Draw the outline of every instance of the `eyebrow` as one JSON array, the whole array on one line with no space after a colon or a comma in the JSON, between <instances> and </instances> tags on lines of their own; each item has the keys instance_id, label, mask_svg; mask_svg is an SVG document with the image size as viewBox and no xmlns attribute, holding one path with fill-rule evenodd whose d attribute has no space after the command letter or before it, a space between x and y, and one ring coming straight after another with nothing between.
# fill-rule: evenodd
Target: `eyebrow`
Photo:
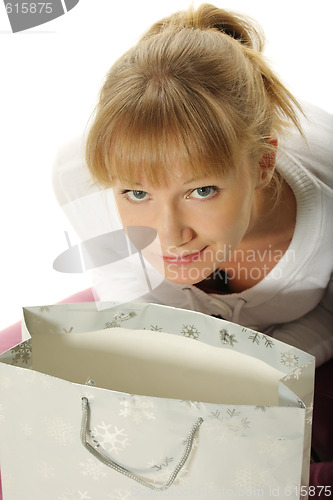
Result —
<instances>
[{"instance_id":1,"label":"eyebrow","mask_svg":"<svg viewBox=\"0 0 333 500\"><path fill-rule=\"evenodd\" d=\"M207 185L211 182L213 181L212 177L213 178L214 177L214 180L216 182L215 178L214 176L208 176L208 181L207 182L207 177L194 177L189 180L185 182L184 181L184 185L190 184L190 183L194 182L198 183L202 186ZM205 183L209 182L208 183L208 184Z\"/></svg>"},{"instance_id":2,"label":"eyebrow","mask_svg":"<svg viewBox=\"0 0 333 500\"><path fill-rule=\"evenodd\" d=\"M128 185L132 187L141 187L142 189L143 185L137 182L133 182L133 183L129 181L126 181L120 182L119 179L116 179L114 178L115 181L119 182L119 183L124 185Z\"/></svg>"},{"instance_id":3,"label":"eyebrow","mask_svg":"<svg viewBox=\"0 0 333 500\"><path fill-rule=\"evenodd\" d=\"M199 181L204 179L202 178L194 178L196 177L192 178L189 180L185 182L184 181L184 185L190 184L191 183L195 181L199 182Z\"/></svg>"},{"instance_id":4,"label":"eyebrow","mask_svg":"<svg viewBox=\"0 0 333 500\"><path fill-rule=\"evenodd\" d=\"M187 185L191 183L196 181L199 182L200 180L204 181L204 179L202 178L192 178L182 184ZM132 186L137 187L143 188L142 187L144 186L141 184L136 182L132 184Z\"/></svg>"},{"instance_id":5,"label":"eyebrow","mask_svg":"<svg viewBox=\"0 0 333 500\"><path fill-rule=\"evenodd\" d=\"M204 177L194 177L190 179L183 183L183 185L187 185L193 183L191 182L196 182L200 183L201 180L204 183L200 185L203 186L205 183L206 182ZM137 187L141 188L145 187L141 184L142 183L136 182L132 183L127 183L129 184L133 187Z\"/></svg>"}]
</instances>

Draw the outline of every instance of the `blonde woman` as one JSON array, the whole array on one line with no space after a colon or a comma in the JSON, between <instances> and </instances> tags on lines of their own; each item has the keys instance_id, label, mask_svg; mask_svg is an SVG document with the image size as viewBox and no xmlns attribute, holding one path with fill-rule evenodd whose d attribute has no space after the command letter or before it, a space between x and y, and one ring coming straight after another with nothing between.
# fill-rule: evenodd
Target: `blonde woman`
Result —
<instances>
[{"instance_id":1,"label":"blonde woman","mask_svg":"<svg viewBox=\"0 0 333 500\"><path fill-rule=\"evenodd\" d=\"M140 299L199 311L249 326L311 353L317 360L319 381L332 376L333 334L332 245L333 180L332 157L332 118L326 113L309 106L301 107L272 71L262 55L263 40L260 28L247 18L205 4L195 10L177 13L155 24L138 43L118 60L107 74L86 143L86 165L66 150L60 154L54 173L55 190L62 203L111 187L123 226L149 226L157 231L159 244L149 244L144 254L147 261L166 277L163 282ZM320 415L315 414L314 446L323 459L333 459L327 422L332 412L331 386L328 381L318 396L318 405L323 405ZM318 465L314 482L331 485L332 467Z\"/></svg>"}]
</instances>

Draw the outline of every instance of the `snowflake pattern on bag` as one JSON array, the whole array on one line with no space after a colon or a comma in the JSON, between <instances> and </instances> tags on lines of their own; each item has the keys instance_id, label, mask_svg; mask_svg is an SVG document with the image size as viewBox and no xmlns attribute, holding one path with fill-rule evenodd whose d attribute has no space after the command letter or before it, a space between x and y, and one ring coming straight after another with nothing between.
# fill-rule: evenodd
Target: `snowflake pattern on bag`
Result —
<instances>
[{"instance_id":1,"label":"snowflake pattern on bag","mask_svg":"<svg viewBox=\"0 0 333 500\"><path fill-rule=\"evenodd\" d=\"M101 447L108 451L109 453L113 453L117 455L123 450L130 445L127 434L126 434L124 429L120 429L116 426L111 424L106 424L103 420L102 423L95 426L91 432L91 437L97 448Z\"/></svg>"},{"instance_id":2,"label":"snowflake pattern on bag","mask_svg":"<svg viewBox=\"0 0 333 500\"><path fill-rule=\"evenodd\" d=\"M132 493L130 490L117 488L113 490L112 491L112 492L107 495L106 500L131 500L134 498Z\"/></svg>"},{"instance_id":3,"label":"snowflake pattern on bag","mask_svg":"<svg viewBox=\"0 0 333 500\"><path fill-rule=\"evenodd\" d=\"M92 496L91 498L86 491L84 492L79 491L81 490L67 490L56 500L92 500Z\"/></svg>"},{"instance_id":4,"label":"snowflake pattern on bag","mask_svg":"<svg viewBox=\"0 0 333 500\"><path fill-rule=\"evenodd\" d=\"M285 438L281 437L277 437L272 435L265 435L263 439L258 443L258 448L259 454L264 455L270 458L281 458L286 451L285 442Z\"/></svg>"},{"instance_id":5,"label":"snowflake pattern on bag","mask_svg":"<svg viewBox=\"0 0 333 500\"><path fill-rule=\"evenodd\" d=\"M270 472L268 468L267 470L256 468L252 465L250 465L239 469L235 471L234 476L234 488L241 489L247 491L253 492L262 490L265 487L271 486L270 479Z\"/></svg>"},{"instance_id":6,"label":"snowflake pattern on bag","mask_svg":"<svg viewBox=\"0 0 333 500\"><path fill-rule=\"evenodd\" d=\"M306 423L311 425L312 424L313 412L313 404L310 405L310 406L306 408Z\"/></svg>"},{"instance_id":7,"label":"snowflake pattern on bag","mask_svg":"<svg viewBox=\"0 0 333 500\"><path fill-rule=\"evenodd\" d=\"M274 345L274 343L271 338L270 339L267 335L259 333L260 332L254 332L247 338L253 342L254 343L258 345L258 346L261 345L261 341L264 341L264 344L266 348L270 347L271 349Z\"/></svg>"},{"instance_id":8,"label":"snowflake pattern on bag","mask_svg":"<svg viewBox=\"0 0 333 500\"><path fill-rule=\"evenodd\" d=\"M236 441L247 436L247 430L250 426L250 422L248 418L242 414L242 412L235 409L227 409L224 415L222 414L220 410L215 410L217 411L211 413L210 418L212 419L207 427L209 431L214 433L219 443L222 443L232 441Z\"/></svg>"},{"instance_id":9,"label":"snowflake pattern on bag","mask_svg":"<svg viewBox=\"0 0 333 500\"><path fill-rule=\"evenodd\" d=\"M137 314L136 313L132 311L128 313L124 313L118 311L114 316L113 320L105 323L105 329L112 328L117 328L121 327L121 322L125 321L135 316Z\"/></svg>"},{"instance_id":10,"label":"snowflake pattern on bag","mask_svg":"<svg viewBox=\"0 0 333 500\"><path fill-rule=\"evenodd\" d=\"M50 437L59 445L65 447L71 445L74 441L74 430L72 424L66 421L60 416L53 416L45 421L46 434Z\"/></svg>"},{"instance_id":11,"label":"snowflake pattern on bag","mask_svg":"<svg viewBox=\"0 0 333 500\"><path fill-rule=\"evenodd\" d=\"M288 351L281 353L281 363L289 368L296 368L298 365L299 358L295 354L294 355L290 349L289 351Z\"/></svg>"},{"instance_id":12,"label":"snowflake pattern on bag","mask_svg":"<svg viewBox=\"0 0 333 500\"><path fill-rule=\"evenodd\" d=\"M311 365L311 362L309 362L300 367L299 366L297 367L290 373L285 377L285 380L294 379L299 380L305 369L310 365ZM298 358L294 357L294 359L290 358L290 351L287 353L283 353L281 356L281 363L286 364L291 361L291 367L295 364L295 360L297 364L298 362Z\"/></svg>"},{"instance_id":13,"label":"snowflake pattern on bag","mask_svg":"<svg viewBox=\"0 0 333 500\"><path fill-rule=\"evenodd\" d=\"M157 461L153 460L152 460L148 463L148 467L153 470L158 472L158 479L166 481L170 476L172 474L173 470L172 464L174 460L173 457L166 457L163 459L161 459Z\"/></svg>"},{"instance_id":14,"label":"snowflake pattern on bag","mask_svg":"<svg viewBox=\"0 0 333 500\"><path fill-rule=\"evenodd\" d=\"M198 340L200 333L197 328L193 325L183 325L181 332L185 337L190 338L196 340Z\"/></svg>"},{"instance_id":15,"label":"snowflake pattern on bag","mask_svg":"<svg viewBox=\"0 0 333 500\"><path fill-rule=\"evenodd\" d=\"M219 331L219 336L222 343L222 344L226 344L232 346L230 347L234 347L235 344L239 342L234 334L229 334L226 329L224 329Z\"/></svg>"},{"instance_id":16,"label":"snowflake pattern on bag","mask_svg":"<svg viewBox=\"0 0 333 500\"><path fill-rule=\"evenodd\" d=\"M51 478L55 476L55 471L54 467L50 465L45 462L37 464L37 470L40 475L45 479L47 479Z\"/></svg>"},{"instance_id":17,"label":"snowflake pattern on bag","mask_svg":"<svg viewBox=\"0 0 333 500\"><path fill-rule=\"evenodd\" d=\"M106 476L106 469L105 465L98 461L93 457L89 456L84 462L80 462L79 465L81 470L80 471L82 475L87 476L93 480L94 481L99 481L101 478Z\"/></svg>"},{"instance_id":18,"label":"snowflake pattern on bag","mask_svg":"<svg viewBox=\"0 0 333 500\"><path fill-rule=\"evenodd\" d=\"M120 404L122 407L119 412L119 416L128 417L137 424L141 423L145 419L151 420L156 418L151 408L154 408L154 404L152 400L148 398L132 395L129 397L123 398L120 400Z\"/></svg>"},{"instance_id":19,"label":"snowflake pattern on bag","mask_svg":"<svg viewBox=\"0 0 333 500\"><path fill-rule=\"evenodd\" d=\"M156 474L152 479L155 483L158 481L162 483L168 481L173 472L175 468L174 459L173 457L166 457L164 458L160 458L157 460L150 460L148 463L148 468L152 469ZM183 466L179 472L173 484L177 485L186 483L187 479L188 469ZM183 442L184 446L186 445L186 442Z\"/></svg>"},{"instance_id":20,"label":"snowflake pattern on bag","mask_svg":"<svg viewBox=\"0 0 333 500\"><path fill-rule=\"evenodd\" d=\"M13 365L22 366L27 366L31 358L32 352L32 344L30 340L26 340L28 341L23 342L12 349L11 348L11 352L13 355L12 363Z\"/></svg>"},{"instance_id":21,"label":"snowflake pattern on bag","mask_svg":"<svg viewBox=\"0 0 333 500\"><path fill-rule=\"evenodd\" d=\"M159 325L151 325L150 328L151 331L155 331L159 332L163 331L163 328L158 326Z\"/></svg>"}]
</instances>

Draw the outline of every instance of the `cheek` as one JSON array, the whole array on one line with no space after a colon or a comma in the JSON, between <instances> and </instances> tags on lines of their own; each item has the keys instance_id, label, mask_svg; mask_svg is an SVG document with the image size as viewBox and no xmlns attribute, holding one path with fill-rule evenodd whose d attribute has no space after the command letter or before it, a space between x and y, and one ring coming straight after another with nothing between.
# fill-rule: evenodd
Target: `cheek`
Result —
<instances>
[{"instance_id":1,"label":"cheek","mask_svg":"<svg viewBox=\"0 0 333 500\"><path fill-rule=\"evenodd\" d=\"M129 226L136 225L136 218L132 214L125 210L120 210L118 206L118 212L122 222L123 226Z\"/></svg>"},{"instance_id":2,"label":"cheek","mask_svg":"<svg viewBox=\"0 0 333 500\"><path fill-rule=\"evenodd\" d=\"M119 215L124 226L149 225L147 220L147 216L145 216L142 210L141 206L139 211L136 205L132 205L124 199L116 200Z\"/></svg>"},{"instance_id":3,"label":"cheek","mask_svg":"<svg viewBox=\"0 0 333 500\"><path fill-rule=\"evenodd\" d=\"M250 223L252 202L251 197L237 197L224 204L215 211L214 215L205 226L205 230L213 235L215 233L215 242L221 242L234 246L239 244L248 228Z\"/></svg>"}]
</instances>

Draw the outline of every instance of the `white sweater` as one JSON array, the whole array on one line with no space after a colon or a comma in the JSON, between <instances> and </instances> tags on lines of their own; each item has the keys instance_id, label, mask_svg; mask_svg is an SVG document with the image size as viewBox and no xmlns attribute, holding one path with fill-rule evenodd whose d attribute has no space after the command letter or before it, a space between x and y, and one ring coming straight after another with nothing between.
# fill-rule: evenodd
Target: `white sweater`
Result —
<instances>
[{"instance_id":1,"label":"white sweater","mask_svg":"<svg viewBox=\"0 0 333 500\"><path fill-rule=\"evenodd\" d=\"M293 128L280 137L277 160L277 168L293 190L297 201L297 217L294 235L287 251L274 268L265 278L254 286L240 293L222 294L207 293L192 285L178 285L161 279L146 262L151 287L143 286L142 261L134 256L129 267L122 267L126 259L112 268L109 274L105 266L94 273L95 289L100 300L132 300L158 303L181 308L195 310L211 315L216 315L267 334L310 353L316 357L318 366L333 357L333 137L333 117L325 112L308 105L303 106L309 120L303 120L302 124L307 142ZM75 140L60 149L53 171L53 182L56 195L80 238L84 240L121 227L111 190L102 191L93 183L84 160L82 140Z\"/></svg>"}]
</instances>

